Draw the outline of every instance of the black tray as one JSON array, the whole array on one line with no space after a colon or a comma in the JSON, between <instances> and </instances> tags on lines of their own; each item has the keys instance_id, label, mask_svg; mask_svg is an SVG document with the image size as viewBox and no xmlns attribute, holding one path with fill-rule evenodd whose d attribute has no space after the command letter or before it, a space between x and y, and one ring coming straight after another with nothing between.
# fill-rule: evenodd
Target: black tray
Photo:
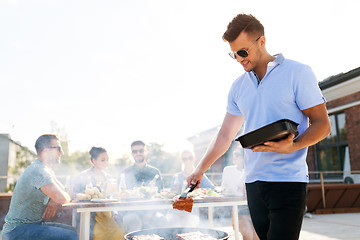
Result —
<instances>
[{"instance_id":1,"label":"black tray","mask_svg":"<svg viewBox=\"0 0 360 240\"><path fill-rule=\"evenodd\" d=\"M295 135L295 138L298 134L297 128L298 124L290 120L286 119L282 119L243 135L239 137L235 140L240 142L243 148L252 148L256 146L261 145L267 141L279 141L284 139L291 133Z\"/></svg>"}]
</instances>

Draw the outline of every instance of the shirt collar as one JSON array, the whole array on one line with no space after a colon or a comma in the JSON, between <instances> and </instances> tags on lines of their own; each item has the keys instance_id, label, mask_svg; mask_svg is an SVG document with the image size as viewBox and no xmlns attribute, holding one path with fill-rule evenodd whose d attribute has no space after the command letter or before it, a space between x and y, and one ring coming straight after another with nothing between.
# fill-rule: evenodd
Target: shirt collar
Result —
<instances>
[{"instance_id":1,"label":"shirt collar","mask_svg":"<svg viewBox=\"0 0 360 240\"><path fill-rule=\"evenodd\" d=\"M141 169L135 162L133 165L135 169L140 170L146 168L148 164L146 162L145 164Z\"/></svg>"},{"instance_id":2,"label":"shirt collar","mask_svg":"<svg viewBox=\"0 0 360 240\"><path fill-rule=\"evenodd\" d=\"M268 66L275 66L279 64L282 64L284 61L284 57L282 53L280 53L273 56L275 57L274 61L268 63Z\"/></svg>"}]
</instances>

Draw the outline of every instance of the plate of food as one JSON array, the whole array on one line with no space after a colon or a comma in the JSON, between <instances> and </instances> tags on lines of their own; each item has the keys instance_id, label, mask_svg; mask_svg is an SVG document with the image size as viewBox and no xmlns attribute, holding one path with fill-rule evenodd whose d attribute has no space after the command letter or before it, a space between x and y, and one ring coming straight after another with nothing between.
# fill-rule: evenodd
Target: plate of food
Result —
<instances>
[{"instance_id":1,"label":"plate of food","mask_svg":"<svg viewBox=\"0 0 360 240\"><path fill-rule=\"evenodd\" d=\"M91 199L76 199L76 198L71 201L72 202L76 203L85 202L90 202Z\"/></svg>"},{"instance_id":2,"label":"plate of food","mask_svg":"<svg viewBox=\"0 0 360 240\"><path fill-rule=\"evenodd\" d=\"M215 191L211 189L199 188L193 191L194 192L189 193L189 196L193 197L194 199L209 198L219 197L223 196L221 195Z\"/></svg>"},{"instance_id":3,"label":"plate of food","mask_svg":"<svg viewBox=\"0 0 360 240\"><path fill-rule=\"evenodd\" d=\"M115 202L117 202L120 200L118 199L114 199L98 198L94 198L90 200L90 202L99 203Z\"/></svg>"}]
</instances>

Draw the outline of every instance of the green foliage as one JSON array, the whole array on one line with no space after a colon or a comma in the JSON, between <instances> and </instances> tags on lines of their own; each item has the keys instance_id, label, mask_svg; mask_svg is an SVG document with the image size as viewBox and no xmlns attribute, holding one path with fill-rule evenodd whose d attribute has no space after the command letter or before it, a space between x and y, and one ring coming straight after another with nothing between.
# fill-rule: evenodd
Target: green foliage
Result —
<instances>
[{"instance_id":1,"label":"green foliage","mask_svg":"<svg viewBox=\"0 0 360 240\"><path fill-rule=\"evenodd\" d=\"M118 169L123 169L133 164L133 161L131 156L127 154L123 154L121 157L115 160L115 167L120 168Z\"/></svg>"},{"instance_id":2,"label":"green foliage","mask_svg":"<svg viewBox=\"0 0 360 240\"><path fill-rule=\"evenodd\" d=\"M15 160L15 165L12 167L8 167L8 172L12 175L17 176L21 175L26 168L31 164L36 155L26 147L22 146L20 146L20 148L16 151ZM8 186L4 188L5 193L6 192L13 191L15 187L16 183L16 181L12 183L8 183Z\"/></svg>"},{"instance_id":3,"label":"green foliage","mask_svg":"<svg viewBox=\"0 0 360 240\"><path fill-rule=\"evenodd\" d=\"M67 153L63 155L61 159L61 164L58 165L54 167L54 170L57 175L73 175L86 169L90 167L91 167L90 157L88 152L85 152L77 151L71 154Z\"/></svg>"},{"instance_id":4,"label":"green foliage","mask_svg":"<svg viewBox=\"0 0 360 240\"><path fill-rule=\"evenodd\" d=\"M16 182L8 184L8 185L9 186L4 188L4 192L13 192L16 185Z\"/></svg>"},{"instance_id":5,"label":"green foliage","mask_svg":"<svg viewBox=\"0 0 360 240\"><path fill-rule=\"evenodd\" d=\"M175 173L181 171L181 164L179 160L179 155L163 151L162 149L163 145L161 144L155 143L151 143L148 147L148 163L155 167L159 169L161 173Z\"/></svg>"},{"instance_id":6,"label":"green foliage","mask_svg":"<svg viewBox=\"0 0 360 240\"><path fill-rule=\"evenodd\" d=\"M16 157L15 164L13 167L9 167L8 171L13 175L19 175L32 163L33 159L36 155L26 147L23 147L23 146L18 150L16 152Z\"/></svg>"},{"instance_id":7,"label":"green foliage","mask_svg":"<svg viewBox=\"0 0 360 240\"><path fill-rule=\"evenodd\" d=\"M69 148L69 144L68 135L64 127L59 127L56 122L53 121L50 123L51 127L51 132L59 137L60 141L64 154L61 158L61 164L54 167L54 172L58 175L73 175L90 167L91 167L90 156L87 151L81 152L83 151L77 151L70 154Z\"/></svg>"}]
</instances>

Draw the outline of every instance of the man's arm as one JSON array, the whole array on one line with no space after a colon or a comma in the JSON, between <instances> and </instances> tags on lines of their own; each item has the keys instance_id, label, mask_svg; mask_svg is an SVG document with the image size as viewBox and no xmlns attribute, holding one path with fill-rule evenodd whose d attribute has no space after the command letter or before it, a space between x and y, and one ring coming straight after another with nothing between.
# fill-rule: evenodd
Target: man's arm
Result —
<instances>
[{"instance_id":1,"label":"man's arm","mask_svg":"<svg viewBox=\"0 0 360 240\"><path fill-rule=\"evenodd\" d=\"M199 181L198 187L199 186L204 173L213 163L227 151L233 140L236 135L240 129L242 125L243 121L243 117L230 114L226 113L223 123L217 135L213 140L209 146L206 153L202 159L199 163L194 171L187 179L188 184L194 184Z\"/></svg>"},{"instance_id":2,"label":"man's arm","mask_svg":"<svg viewBox=\"0 0 360 240\"><path fill-rule=\"evenodd\" d=\"M293 140L294 136L292 133L289 137L284 140L277 142L266 142L261 146L257 146L252 149L255 152L267 152L267 151L283 153L291 153L303 148L313 145L325 138L330 133L331 129L330 122L326 108L324 103L319 105L303 110L303 112L309 119L310 125L306 131L301 135L297 139Z\"/></svg>"},{"instance_id":3,"label":"man's arm","mask_svg":"<svg viewBox=\"0 0 360 240\"><path fill-rule=\"evenodd\" d=\"M59 184L55 183L50 183L45 185L40 188L42 192L46 195L57 204L64 204L70 202L70 200L71 200L69 195Z\"/></svg>"},{"instance_id":4,"label":"man's arm","mask_svg":"<svg viewBox=\"0 0 360 240\"><path fill-rule=\"evenodd\" d=\"M58 210L60 209L62 204L70 202L71 199L69 195L62 186L55 182L56 183L50 183L45 185L40 188L42 192L50 198L48 202L47 206L42 216L43 220L48 220L56 216Z\"/></svg>"},{"instance_id":5,"label":"man's arm","mask_svg":"<svg viewBox=\"0 0 360 240\"><path fill-rule=\"evenodd\" d=\"M58 211L61 207L61 205L56 203L51 199L50 198L42 216L42 218L44 221L48 221L55 217Z\"/></svg>"}]
</instances>

